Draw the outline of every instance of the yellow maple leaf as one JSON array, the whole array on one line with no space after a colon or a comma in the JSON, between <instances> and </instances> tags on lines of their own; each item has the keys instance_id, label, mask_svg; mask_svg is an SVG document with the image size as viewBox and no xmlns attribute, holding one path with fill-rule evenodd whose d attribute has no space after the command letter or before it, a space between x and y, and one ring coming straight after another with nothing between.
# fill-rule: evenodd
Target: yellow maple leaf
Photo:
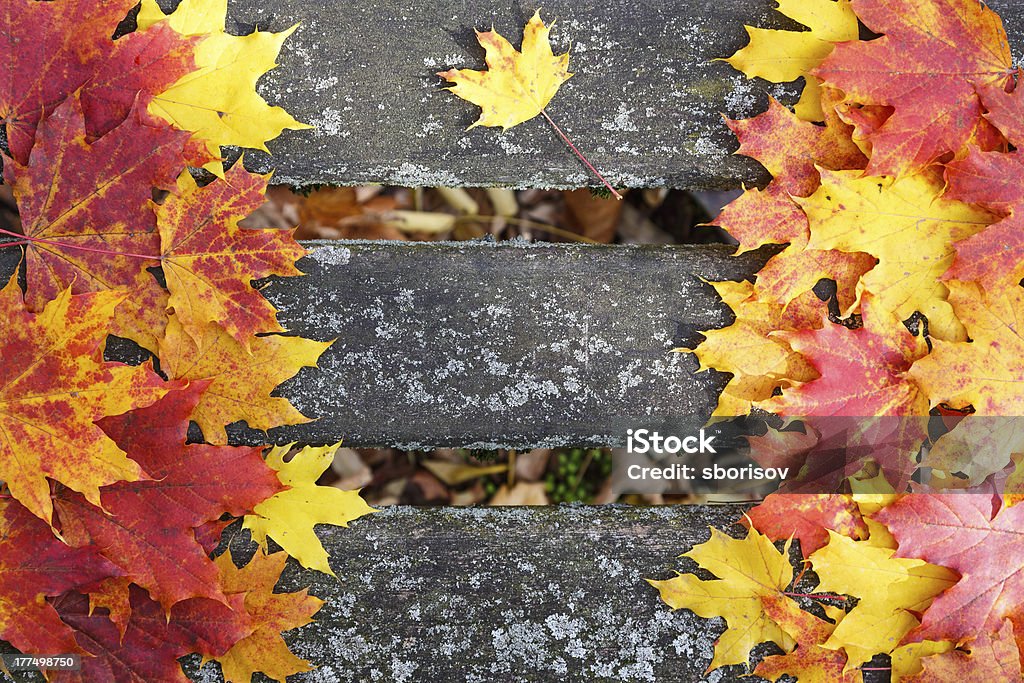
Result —
<instances>
[{"instance_id":1,"label":"yellow maple leaf","mask_svg":"<svg viewBox=\"0 0 1024 683\"><path fill-rule=\"evenodd\" d=\"M829 530L829 543L811 555L810 560L820 580L817 590L856 596L860 601L842 620L825 643L825 647L844 650L848 657L847 668L856 667L880 653L892 652L908 632L920 624L912 612L923 612L937 595L957 582L960 577L951 570L915 559L896 558L894 549L878 547L867 541L857 541Z\"/></svg>"},{"instance_id":2,"label":"yellow maple leaf","mask_svg":"<svg viewBox=\"0 0 1024 683\"><path fill-rule=\"evenodd\" d=\"M550 26L545 26L537 10L525 27L521 52L517 51L504 37L494 30L476 33L478 41L485 48L488 71L453 69L436 74L455 84L447 89L457 96L481 107L481 116L469 128L480 126L501 127L505 130L540 115L561 85L573 75L567 71L569 57L568 52L559 56L554 55L549 42Z\"/></svg>"},{"instance_id":3,"label":"yellow maple leaf","mask_svg":"<svg viewBox=\"0 0 1024 683\"><path fill-rule=\"evenodd\" d=\"M239 569L233 563L228 551L214 559L220 573L222 589L226 595L244 594L244 607L256 629L250 635L237 642L224 654L214 659L220 663L225 682L250 683L253 673L258 671L275 680L284 681L292 674L312 670L308 663L292 654L280 633L308 624L323 604L322 600L308 595L306 590L290 593L274 593L275 588L286 562L285 552L268 555L257 552L247 565Z\"/></svg>"},{"instance_id":4,"label":"yellow maple leaf","mask_svg":"<svg viewBox=\"0 0 1024 683\"><path fill-rule=\"evenodd\" d=\"M298 25L279 33L257 31L246 36L233 36L225 32L227 0L183 0L171 15L164 15L155 0L143 0L137 21L140 31L160 21L165 21L181 35L202 37L195 51L196 70L185 76L154 98L149 106L149 112L203 139L212 156L220 158L220 146L231 145L268 151L265 142L279 136L283 129L301 129L311 127L295 120L282 108L268 105L256 91L256 84L262 75L277 66L276 60L282 44ZM221 162L214 162L206 167L218 175L222 174Z\"/></svg>"},{"instance_id":5,"label":"yellow maple leaf","mask_svg":"<svg viewBox=\"0 0 1024 683\"><path fill-rule=\"evenodd\" d=\"M253 429L266 430L277 426L310 422L286 399L269 395L280 383L296 374L301 367L315 366L318 358L330 344L294 337L272 335L253 338L248 351L221 327L210 323L189 333L185 331L177 316L171 315L164 336L160 343L161 366L172 378L186 380L210 380L209 385L191 417L200 427L207 442L217 445L227 444L226 425L243 419Z\"/></svg>"},{"instance_id":6,"label":"yellow maple leaf","mask_svg":"<svg viewBox=\"0 0 1024 683\"><path fill-rule=\"evenodd\" d=\"M243 527L251 530L253 539L266 550L268 536L303 566L332 575L327 553L314 532L314 524L325 524L347 526L350 521L376 511L364 502L357 491L345 491L329 486L318 486L315 481L331 464L339 443L332 446L306 447L299 451L287 462L283 459L291 450L292 446L275 447L267 456L266 463L278 473L278 478L287 488L259 504L244 518Z\"/></svg>"},{"instance_id":7,"label":"yellow maple leaf","mask_svg":"<svg viewBox=\"0 0 1024 683\"><path fill-rule=\"evenodd\" d=\"M725 60L750 78L759 77L774 83L787 83L804 76L806 84L794 112L803 120L820 121L824 118L819 81L809 73L832 52L835 43L857 39L859 35L858 21L849 0L778 0L778 11L810 29L802 32L745 27L750 39L747 45Z\"/></svg>"},{"instance_id":8,"label":"yellow maple leaf","mask_svg":"<svg viewBox=\"0 0 1024 683\"><path fill-rule=\"evenodd\" d=\"M908 375L927 393L932 406L945 403L954 408L973 407L979 416L1012 416L1024 414L1024 393L1020 389L1024 376L1024 331L1020 323L1024 305L1024 290L1017 286L986 291L980 283L949 281L951 303L968 330L971 341L948 342L936 340L931 353L914 364Z\"/></svg>"},{"instance_id":9,"label":"yellow maple leaf","mask_svg":"<svg viewBox=\"0 0 1024 683\"><path fill-rule=\"evenodd\" d=\"M953 243L979 232L996 220L993 215L973 205L941 197L944 187L941 177L922 174L895 181L891 178L864 176L861 171L832 171L820 169L822 186L808 198L794 198L808 216L811 236L808 249L836 249L846 252L865 252L878 259L878 264L861 278L861 287L874 295L876 307L905 321L918 311L927 317L929 333L934 338L951 341L966 340L966 332L947 300L949 291L940 279L955 258Z\"/></svg>"},{"instance_id":10,"label":"yellow maple leaf","mask_svg":"<svg viewBox=\"0 0 1024 683\"><path fill-rule=\"evenodd\" d=\"M659 590L662 600L674 609L686 608L703 618L723 617L729 626L716 643L714 656L708 671L724 666L749 662L750 649L761 642L773 642L787 652L793 649L796 640L765 613L764 605L769 602L777 609L781 598L795 606L783 592L792 581L793 571L787 558L789 547L788 541L782 553L777 550L770 539L751 528L745 538L735 539L712 527L711 538L683 555L696 561L700 567L714 574L720 580L704 581L691 574L682 574L664 581L647 580L650 584Z\"/></svg>"},{"instance_id":11,"label":"yellow maple leaf","mask_svg":"<svg viewBox=\"0 0 1024 683\"><path fill-rule=\"evenodd\" d=\"M676 351L693 353L700 361L702 369L713 368L733 375L720 396L714 416L732 416L747 415L753 404L770 398L777 387L788 386L795 382L807 382L819 377L812 365L801 356L793 351L785 341L768 335L777 330L795 330L807 327L820 327L822 316L820 311L810 316L800 315L800 306L793 306L788 315L783 305L750 299L755 287L749 281L726 282L710 283L736 315L734 323L726 328L704 332L705 340L695 350L681 349Z\"/></svg>"}]
</instances>

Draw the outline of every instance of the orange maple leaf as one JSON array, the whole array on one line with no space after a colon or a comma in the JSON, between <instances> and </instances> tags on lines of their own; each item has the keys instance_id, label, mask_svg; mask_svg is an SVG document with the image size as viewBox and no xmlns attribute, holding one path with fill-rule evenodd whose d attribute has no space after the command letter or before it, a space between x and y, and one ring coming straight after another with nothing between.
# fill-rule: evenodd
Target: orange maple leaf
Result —
<instances>
[{"instance_id":1,"label":"orange maple leaf","mask_svg":"<svg viewBox=\"0 0 1024 683\"><path fill-rule=\"evenodd\" d=\"M230 335L218 326L207 325L198 332L196 341L186 332L176 316L171 316L159 350L162 366L172 378L186 380L209 380L209 385L192 415L210 444L225 444L227 440L225 426L243 420L254 429L265 430L281 425L298 424L310 421L284 398L272 397L271 392L283 381L293 376L304 366L315 366L317 358L330 344L294 337L271 335L252 339L249 352Z\"/></svg>"},{"instance_id":2,"label":"orange maple leaf","mask_svg":"<svg viewBox=\"0 0 1024 683\"><path fill-rule=\"evenodd\" d=\"M267 556L258 550L248 564L241 568L236 567L227 551L214 561L220 571L222 588L227 595L244 594L244 606L256 628L253 633L235 644L228 652L216 658L220 662L225 682L248 683L255 672L259 671L276 680L284 681L290 675L311 669L308 663L292 654L282 638L282 632L306 625L324 603L304 590L294 593L275 593L275 587L285 566L287 555L283 551Z\"/></svg>"},{"instance_id":3,"label":"orange maple leaf","mask_svg":"<svg viewBox=\"0 0 1024 683\"><path fill-rule=\"evenodd\" d=\"M822 647L837 626L798 608L790 601L764 601L763 608L766 616L774 621L795 640L796 648L787 654L768 656L755 667L754 674L775 681L787 674L801 681L810 681L836 683L854 683L861 680L861 674L855 670L846 671L847 657L841 650Z\"/></svg>"}]
</instances>

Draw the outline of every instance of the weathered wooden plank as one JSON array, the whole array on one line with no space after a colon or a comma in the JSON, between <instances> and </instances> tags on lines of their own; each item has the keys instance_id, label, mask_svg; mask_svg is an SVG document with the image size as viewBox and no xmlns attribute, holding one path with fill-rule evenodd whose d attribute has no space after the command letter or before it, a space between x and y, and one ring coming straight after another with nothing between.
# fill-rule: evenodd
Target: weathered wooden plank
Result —
<instances>
[{"instance_id":1,"label":"weathered wooden plank","mask_svg":"<svg viewBox=\"0 0 1024 683\"><path fill-rule=\"evenodd\" d=\"M518 45L523 26L538 4L495 0L412 0L391 4L377 0L234 0L229 11L236 30L250 30L255 25L277 31L302 22L283 50L280 67L263 79L261 89L269 101L283 106L317 130L288 132L270 145L275 159L249 157L262 168L277 167L277 181L290 184L379 182L403 185L450 185L577 186L596 182L541 118L501 134L495 129L464 130L479 110L441 90L436 72L450 67L483 68L482 53L472 29L494 26ZM750 160L729 155L737 147L719 114L745 118L764 109L767 93L793 102L800 84L781 86L749 80L715 58L726 57L747 42L743 25L794 28L772 10L773 0L673 0L551 0L543 3L544 17L558 19L552 36L558 51L572 46L571 70L575 73L550 106L550 112L615 185L723 188L764 181L763 170ZM1015 47L1022 47L1024 14L1014 0L992 0L989 4L1003 13Z\"/></svg>"},{"instance_id":2,"label":"weathered wooden plank","mask_svg":"<svg viewBox=\"0 0 1024 683\"><path fill-rule=\"evenodd\" d=\"M364 682L409 683L443 681L514 683L530 681L580 681L638 683L734 682L763 680L744 676L744 667L730 667L705 675L715 639L726 629L722 619L702 619L685 610L671 612L644 579L665 579L696 565L678 556L709 537L709 525L738 535L745 532L735 524L747 507L741 505L638 508L626 506L554 506L534 508L424 508L390 507L343 528L319 525L316 532L329 552L335 578L288 563L276 590L287 592L305 588L326 602L312 623L284 635L291 650L318 668L289 678L289 683ZM185 673L196 683L221 683L219 664L210 663L200 669L198 655L182 658ZM255 548L236 524L226 531L236 562L246 562ZM754 659L774 651L771 645L757 647ZM796 590L809 590L813 584L806 577ZM17 681L42 681L42 677L23 675ZM888 678L865 674L866 680L877 683ZM0 641L0 653L13 651Z\"/></svg>"},{"instance_id":3,"label":"weathered wooden plank","mask_svg":"<svg viewBox=\"0 0 1024 683\"><path fill-rule=\"evenodd\" d=\"M315 369L307 367L278 390L317 422L271 431L274 442L331 443L341 440L352 446L519 448L565 445L623 445L626 430L643 425L672 433L689 433L704 424L726 379L714 372L695 374L696 359L669 350L696 340L695 331L727 325L732 315L705 280L738 279L754 274L768 255L760 252L733 259L725 246L607 246L477 242L443 243L325 242L306 244L314 251L298 265L308 275L271 281L262 291L279 310L279 321L293 334L319 340L336 340ZM10 276L20 250L0 248L0 280ZM238 443L265 443L266 435L236 427L228 431Z\"/></svg>"},{"instance_id":4,"label":"weathered wooden plank","mask_svg":"<svg viewBox=\"0 0 1024 683\"><path fill-rule=\"evenodd\" d=\"M280 309L279 320L294 334L322 340L337 339L315 369L304 370L279 390L306 414L320 418L311 424L274 430L270 438L277 442L327 443L343 438L349 445L396 445L412 449L445 446L487 448L622 444L627 428L645 425L686 432L702 425L712 410L725 378L711 373L695 374L696 360L669 350L694 339L694 331L726 325L731 314L704 279L738 279L756 271L765 256L732 259L726 247L606 247L513 243L324 243L298 265L308 276L272 282L263 292Z\"/></svg>"},{"instance_id":5,"label":"weathered wooden plank","mask_svg":"<svg viewBox=\"0 0 1024 683\"><path fill-rule=\"evenodd\" d=\"M693 567L677 556L708 537L708 525L727 527L742 515L739 506L649 508L564 506L544 508L388 508L345 529L322 526L317 531L332 554L331 566L338 578L303 570L290 561L278 590L308 589L328 602L313 623L288 634L290 649L320 667L316 671L290 678L290 683L361 681L481 681L494 682L553 681L691 682L703 680L713 642L725 626L720 620L702 620L685 611L670 612L644 578L671 578L674 569ZM216 663L199 671L194 657L185 666L193 680L208 683L221 680ZM735 667L718 681L739 681L740 668Z\"/></svg>"}]
</instances>

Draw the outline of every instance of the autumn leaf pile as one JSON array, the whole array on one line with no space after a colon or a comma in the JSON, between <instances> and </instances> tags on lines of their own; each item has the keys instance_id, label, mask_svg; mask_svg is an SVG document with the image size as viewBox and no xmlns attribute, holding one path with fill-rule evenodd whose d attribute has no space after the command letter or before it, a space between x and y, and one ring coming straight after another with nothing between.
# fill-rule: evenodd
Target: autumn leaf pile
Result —
<instances>
[{"instance_id":1,"label":"autumn leaf pile","mask_svg":"<svg viewBox=\"0 0 1024 683\"><path fill-rule=\"evenodd\" d=\"M857 681L865 670L887 667L889 656L893 681L983 680L1020 681L1024 632L1024 506L1018 506L1024 436L1015 420L1024 410L1024 265L1022 157L1024 142L1024 88L999 17L978 0L779 0L779 10L808 29L788 32L748 27L750 44L727 61L750 76L783 83L803 76L808 85L794 111L775 101L757 117L727 122L740 140L739 153L757 159L773 177L767 187L747 190L714 221L737 239L740 253L779 244L754 281L713 283L736 317L731 327L712 331L694 353L703 366L732 374L715 411L720 418L765 411L802 424L752 439L752 457L794 466L820 493L776 493L749 512L743 539L713 531L711 540L685 554L715 579L686 574L656 584L667 604L728 622L710 668L749 662L753 646L770 641L784 653L762 658L753 672L774 681L785 673L802 681ZM809 596L787 558L791 539L799 539L803 563L818 577ZM870 446L855 459L835 455L857 444ZM876 37L860 41L861 25Z\"/></svg>"},{"instance_id":2,"label":"autumn leaf pile","mask_svg":"<svg viewBox=\"0 0 1024 683\"><path fill-rule=\"evenodd\" d=\"M0 246L23 250L23 287L15 274L0 292L0 640L28 654L79 653L82 671L50 674L58 680L120 681L185 680L176 658L192 652L219 661L227 680L248 681L255 670L280 679L309 667L289 652L280 633L307 623L322 603L304 593L274 594L287 555L260 553L240 570L225 553L211 560L225 526L239 517L266 552L272 539L302 565L330 573L326 554L311 530L316 523L344 524L370 510L356 494L314 484L330 461L331 448L305 449L286 462L287 450L228 446L225 426L241 421L258 430L307 421L286 399L270 396L276 386L316 360L328 345L283 335L273 308L250 283L260 277L301 275L294 263L305 253L288 231L244 229L238 223L262 203L268 178L223 164L219 152L224 145L261 148L284 128L304 127L255 93L256 80L272 66L287 32L231 36L224 31L226 1L184 0L169 17L147 0L134 17L136 29L120 36L135 1L13 0L5 4L0 52L9 72L0 82L0 111L6 131L4 178L17 199L24 234ZM103 358L110 334L130 339L153 354L154 360L132 367ZM203 442L187 441L190 421L201 427ZM202 167L213 182L197 182L188 170Z\"/></svg>"}]
</instances>

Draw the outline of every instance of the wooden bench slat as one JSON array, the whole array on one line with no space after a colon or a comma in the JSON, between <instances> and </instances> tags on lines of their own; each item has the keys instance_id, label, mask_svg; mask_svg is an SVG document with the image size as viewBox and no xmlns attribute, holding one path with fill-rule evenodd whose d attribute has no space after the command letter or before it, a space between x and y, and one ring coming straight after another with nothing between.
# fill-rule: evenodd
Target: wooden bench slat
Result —
<instances>
[{"instance_id":1,"label":"wooden bench slat","mask_svg":"<svg viewBox=\"0 0 1024 683\"><path fill-rule=\"evenodd\" d=\"M277 390L315 422L272 430L269 438L276 443L326 444L342 440L349 446L510 448L623 445L627 429L644 426L678 434L695 432L708 419L726 377L714 372L695 374L696 359L669 350L697 341L696 331L725 326L732 314L705 280L741 279L755 273L767 257L766 250L735 258L726 246L609 246L481 242L431 243L326 241L307 243L313 254L298 263L306 276L271 280L263 290L289 333L317 340L336 340L320 359L319 368L304 368ZM267 435L236 425L228 433L234 443L266 444ZM20 249L0 249L0 280L6 282L19 259ZM132 362L123 352L116 359Z\"/></svg>"},{"instance_id":2,"label":"wooden bench slat","mask_svg":"<svg viewBox=\"0 0 1024 683\"><path fill-rule=\"evenodd\" d=\"M483 69L483 53L472 32L493 25L518 47L524 25L536 6L481 0L411 0L389 4L374 0L275 0L236 0L229 10L236 30L281 29L302 22L283 48L280 67L261 81L265 97L318 129L288 132L270 145L274 158L250 154L255 169L276 168L276 181L288 184L502 185L540 187L564 187L598 183L541 118L530 121L502 135L498 129L463 130L477 118L477 108L441 90L436 72L452 67ZM552 34L558 51L572 46L571 71L575 73L550 104L550 113L615 185L632 187L729 188L766 181L762 168L751 160L730 155L737 145L719 115L744 118L764 110L768 91L791 103L800 88L750 81L717 58L727 57L747 42L744 24L772 28L799 27L772 10L772 0L602 2L597 0L551 0L543 3L543 17L557 20ZM989 4L1003 15L1012 40L1019 47L1024 33L1024 15L1012 0L993 0Z\"/></svg>"},{"instance_id":3,"label":"wooden bench slat","mask_svg":"<svg viewBox=\"0 0 1024 683\"><path fill-rule=\"evenodd\" d=\"M305 369L278 390L316 422L271 431L274 442L331 443L342 439L350 446L517 448L622 444L627 429L641 424L687 434L702 426L715 405L725 377L715 373L695 374L696 359L669 350L694 339L694 331L727 325L732 315L704 279L739 279L754 272L767 256L755 253L736 260L728 247L684 247L591 246L512 243L402 243L312 242L313 254L298 264L307 276L275 280L263 292L280 309L279 320L293 334L320 340L337 339L315 369ZM239 442L261 443L264 435L233 432Z\"/></svg>"},{"instance_id":4,"label":"wooden bench slat","mask_svg":"<svg viewBox=\"0 0 1024 683\"><path fill-rule=\"evenodd\" d=\"M666 579L689 566L677 556L709 537L708 525L726 528L742 516L744 506L680 506L660 508L558 506L542 508L387 508L346 528L319 526L317 532L330 552L337 579L289 563L278 589L290 591L309 586L311 593L328 601L311 625L292 631L286 639L293 652L319 666L317 670L288 679L297 683L320 681L479 681L494 682L553 681L689 682L702 680L723 623L700 619L685 611L671 612L644 578ZM220 680L215 664L198 673L198 658L192 657L185 667L193 680L213 683ZM719 681L741 681L736 670Z\"/></svg>"}]
</instances>

